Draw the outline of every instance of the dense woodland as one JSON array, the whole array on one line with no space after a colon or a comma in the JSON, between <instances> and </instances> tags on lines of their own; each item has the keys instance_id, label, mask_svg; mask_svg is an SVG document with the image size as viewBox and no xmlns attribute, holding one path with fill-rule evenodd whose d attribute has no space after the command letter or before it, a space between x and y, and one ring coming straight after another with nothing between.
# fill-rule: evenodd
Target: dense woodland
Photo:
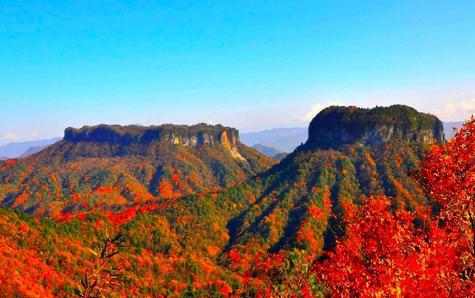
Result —
<instances>
[{"instance_id":1,"label":"dense woodland","mask_svg":"<svg viewBox=\"0 0 475 298\"><path fill-rule=\"evenodd\" d=\"M346 118L360 123L368 112L375 121L337 144L319 147L315 139L299 148L278 164L241 144L221 140L215 144L195 147L157 142L151 151L149 144L111 145L107 143L64 140L29 158L0 162L0 196L3 200L0 212L0 297L353 297L475 297L475 120L471 120L447 143L440 134L440 121L397 105L395 114L386 109L370 111L348 107ZM387 126L401 127L400 133L388 134ZM322 114L324 121L341 121L341 118ZM324 111L340 115L340 109Z\"/></svg>"}]
</instances>

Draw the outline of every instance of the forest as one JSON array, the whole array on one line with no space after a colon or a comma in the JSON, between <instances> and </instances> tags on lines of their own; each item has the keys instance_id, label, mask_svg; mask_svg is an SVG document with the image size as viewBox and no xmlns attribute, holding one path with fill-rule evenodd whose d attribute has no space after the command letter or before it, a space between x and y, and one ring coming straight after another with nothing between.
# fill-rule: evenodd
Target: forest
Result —
<instances>
[{"instance_id":1,"label":"forest","mask_svg":"<svg viewBox=\"0 0 475 298\"><path fill-rule=\"evenodd\" d=\"M196 147L180 144L156 143L152 152L150 142L134 141L112 145L91 140L62 141L29 158L0 162L0 194L3 198L0 214L0 297L385 297L475 297L475 120L469 120L448 142L439 137L439 121L411 111L415 121L410 129L402 111L392 116L390 125L404 124L402 134L381 143L364 131L387 126L387 121L380 122L377 109L374 123L353 136L351 144L344 140L331 148L317 146L310 131L310 141L278 163L235 141L229 142L218 132L207 126L205 131L214 133L213 141ZM421 128L426 135L428 127L435 130L433 138L410 138ZM337 117L325 117L325 121L342 121ZM339 108L323 113L342 113ZM108 133L107 142L118 138ZM383 109L384 117L388 116L388 109ZM318 125L318 115L312 125Z\"/></svg>"}]
</instances>

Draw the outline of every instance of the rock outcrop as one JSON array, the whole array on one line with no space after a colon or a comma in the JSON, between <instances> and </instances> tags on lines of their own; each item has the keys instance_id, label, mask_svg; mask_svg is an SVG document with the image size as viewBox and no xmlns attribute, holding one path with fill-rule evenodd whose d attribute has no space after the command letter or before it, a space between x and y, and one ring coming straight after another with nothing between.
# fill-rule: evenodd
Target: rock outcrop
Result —
<instances>
[{"instance_id":1,"label":"rock outcrop","mask_svg":"<svg viewBox=\"0 0 475 298\"><path fill-rule=\"evenodd\" d=\"M435 143L441 143L445 141L442 122L436 117L429 114L421 113L410 107L401 105L394 105L389 107L377 107L372 109L368 109L353 107L343 107L333 106L325 109L318 114L312 121L309 128L309 138L306 144L306 148L313 148L326 149L330 148L337 149L347 145L357 144L368 145L376 145L396 141L421 145Z\"/></svg>"},{"instance_id":2,"label":"rock outcrop","mask_svg":"<svg viewBox=\"0 0 475 298\"><path fill-rule=\"evenodd\" d=\"M224 141L233 147L239 142L239 133L237 129L216 125L199 124L191 126L166 124L159 126L139 126L133 125L127 126L111 125L86 126L79 129L69 128L65 130L64 140L70 142L87 142L108 143L120 145L127 145L136 143L145 144L156 142L166 142L174 144L180 144L189 146L210 145L223 144Z\"/></svg>"}]
</instances>

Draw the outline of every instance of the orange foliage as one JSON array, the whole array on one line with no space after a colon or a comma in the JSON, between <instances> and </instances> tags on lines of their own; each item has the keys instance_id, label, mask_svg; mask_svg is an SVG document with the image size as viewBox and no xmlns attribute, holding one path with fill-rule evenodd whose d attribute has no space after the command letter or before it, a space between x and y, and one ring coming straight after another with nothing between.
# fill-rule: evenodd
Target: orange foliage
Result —
<instances>
[{"instance_id":1,"label":"orange foliage","mask_svg":"<svg viewBox=\"0 0 475 298\"><path fill-rule=\"evenodd\" d=\"M102 195L110 194L114 192L114 191L113 187L107 186L102 186L98 187L95 191L97 194Z\"/></svg>"},{"instance_id":2,"label":"orange foliage","mask_svg":"<svg viewBox=\"0 0 475 298\"><path fill-rule=\"evenodd\" d=\"M314 220L319 220L319 221L324 219L324 215L325 215L322 209L318 207L313 204L308 207L308 212L311 218L316 219Z\"/></svg>"},{"instance_id":3,"label":"orange foliage","mask_svg":"<svg viewBox=\"0 0 475 298\"><path fill-rule=\"evenodd\" d=\"M219 247L215 246L208 246L207 249L207 251L209 255L214 257L215 256L219 253L221 249Z\"/></svg>"},{"instance_id":4,"label":"orange foliage","mask_svg":"<svg viewBox=\"0 0 475 298\"><path fill-rule=\"evenodd\" d=\"M63 283L61 276L53 269L47 265L38 257L34 251L25 249L20 249L13 243L7 241L6 239L0 238L0 277L1 293L2 297L30 297L47 298L56 296L53 290Z\"/></svg>"},{"instance_id":5,"label":"orange foliage","mask_svg":"<svg viewBox=\"0 0 475 298\"><path fill-rule=\"evenodd\" d=\"M160 181L159 190L160 195L162 198L169 199L174 198L175 194L174 195L174 190L173 186L169 181L164 179Z\"/></svg>"}]
</instances>

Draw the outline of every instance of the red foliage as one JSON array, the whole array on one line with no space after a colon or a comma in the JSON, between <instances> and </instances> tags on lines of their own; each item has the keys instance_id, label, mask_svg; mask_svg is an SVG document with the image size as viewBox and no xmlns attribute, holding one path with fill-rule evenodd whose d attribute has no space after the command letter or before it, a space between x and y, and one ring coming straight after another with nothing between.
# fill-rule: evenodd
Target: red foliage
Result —
<instances>
[{"instance_id":1,"label":"red foliage","mask_svg":"<svg viewBox=\"0 0 475 298\"><path fill-rule=\"evenodd\" d=\"M214 283L220 294L224 297L229 297L232 293L233 290L232 289L225 281L219 280Z\"/></svg>"},{"instance_id":2,"label":"red foliage","mask_svg":"<svg viewBox=\"0 0 475 298\"><path fill-rule=\"evenodd\" d=\"M475 119L472 119L456 134L454 138L445 145L433 147L423 165L422 172L423 182L427 191L440 205L441 209L439 217L449 235L449 240L457 250L459 257L459 270L466 280L471 282L471 286L474 287L475 279Z\"/></svg>"},{"instance_id":3,"label":"red foliage","mask_svg":"<svg viewBox=\"0 0 475 298\"><path fill-rule=\"evenodd\" d=\"M85 220L87 215L87 212L81 212L75 213L62 211L55 219L57 221L63 223L67 223L73 220L77 219L81 221Z\"/></svg>"},{"instance_id":4,"label":"red foliage","mask_svg":"<svg viewBox=\"0 0 475 298\"><path fill-rule=\"evenodd\" d=\"M463 281L458 278L458 271L457 250L448 240L448 235L446 231L439 228L436 222L427 222L421 229L413 223L415 219L414 215L403 211L392 213L389 208L391 203L384 197L367 198L363 206L347 220L347 236L338 242L335 250L327 254L328 259L316 265L315 271L320 280L324 282L333 293L339 297L368 297L374 295L386 297L398 296L411 297L462 297L468 293L469 289L462 286Z\"/></svg>"},{"instance_id":5,"label":"red foliage","mask_svg":"<svg viewBox=\"0 0 475 298\"><path fill-rule=\"evenodd\" d=\"M113 187L107 186L102 186L98 187L95 191L97 194L101 195L105 195L113 193L114 191Z\"/></svg>"},{"instance_id":6,"label":"red foliage","mask_svg":"<svg viewBox=\"0 0 475 298\"><path fill-rule=\"evenodd\" d=\"M236 249L231 249L228 253L228 257L231 263L232 268L233 267L236 267L239 263L241 259L241 256L238 250Z\"/></svg>"},{"instance_id":7,"label":"red foliage","mask_svg":"<svg viewBox=\"0 0 475 298\"><path fill-rule=\"evenodd\" d=\"M323 210L320 208L314 205L310 205L308 209L308 212L311 217L316 220L323 220L325 215Z\"/></svg>"},{"instance_id":8,"label":"red foliage","mask_svg":"<svg viewBox=\"0 0 475 298\"><path fill-rule=\"evenodd\" d=\"M433 215L419 207L414 214L404 211L390 212L388 199L382 198L369 198L359 209L349 204L342 204L345 216L346 236L337 242L336 248L327 254L327 259L316 264L314 269L319 279L326 284L332 295L340 297L367 297L371 296L396 297L475 297L475 119L471 119L456 135L454 139L444 145L437 145L431 148L421 170L421 180L427 192L439 205L440 211Z\"/></svg>"},{"instance_id":9,"label":"red foliage","mask_svg":"<svg viewBox=\"0 0 475 298\"><path fill-rule=\"evenodd\" d=\"M5 161L4 160L4 164L8 167L11 167L16 165L18 161L16 160L18 159L10 159Z\"/></svg>"},{"instance_id":10,"label":"red foliage","mask_svg":"<svg viewBox=\"0 0 475 298\"><path fill-rule=\"evenodd\" d=\"M1 297L55 297L53 289L64 283L62 277L52 268L42 261L36 252L32 250L19 248L14 243L0 237L0 279Z\"/></svg>"},{"instance_id":11,"label":"red foliage","mask_svg":"<svg viewBox=\"0 0 475 298\"><path fill-rule=\"evenodd\" d=\"M107 216L108 218L111 222L112 223L116 225L121 225L127 223L133 219L134 218L135 218L137 212L137 208L135 207L131 207L129 208L128 208L123 211L115 213L113 212L109 212Z\"/></svg>"}]
</instances>

